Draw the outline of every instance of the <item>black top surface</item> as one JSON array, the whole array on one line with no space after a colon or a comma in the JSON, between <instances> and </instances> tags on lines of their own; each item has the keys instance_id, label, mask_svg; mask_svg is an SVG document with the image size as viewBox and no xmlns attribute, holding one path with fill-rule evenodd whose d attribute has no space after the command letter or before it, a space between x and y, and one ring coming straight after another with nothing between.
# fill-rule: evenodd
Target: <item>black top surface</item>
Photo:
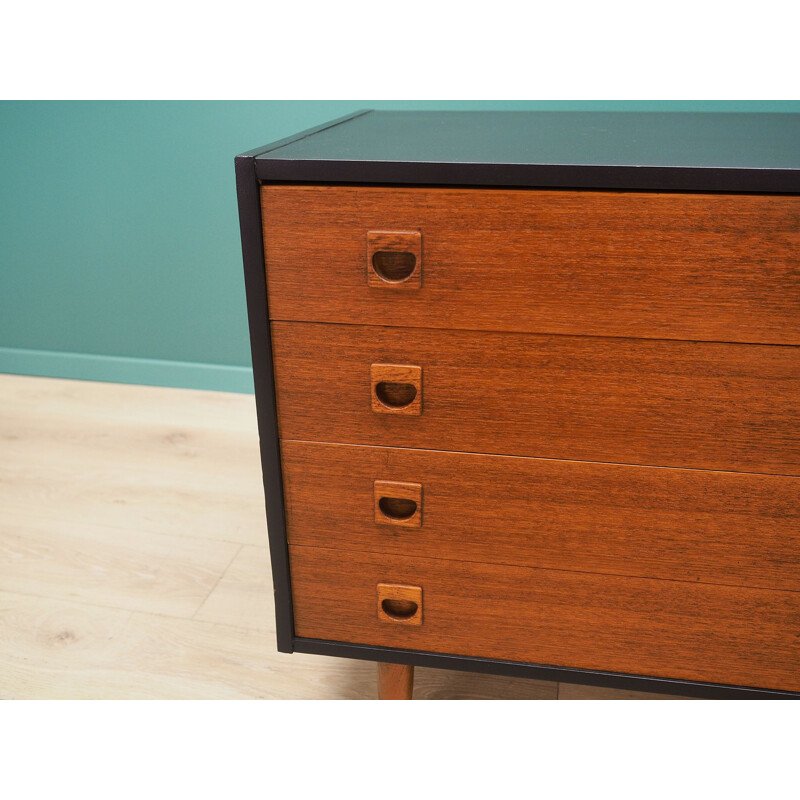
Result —
<instances>
[{"instance_id":1,"label":"black top surface","mask_svg":"<svg viewBox=\"0 0 800 800\"><path fill-rule=\"evenodd\" d=\"M364 183L398 183L666 190L800 192L800 113L764 113L453 111L445 112L367 111L273 145L255 158L257 173L262 180Z\"/></svg>"}]
</instances>

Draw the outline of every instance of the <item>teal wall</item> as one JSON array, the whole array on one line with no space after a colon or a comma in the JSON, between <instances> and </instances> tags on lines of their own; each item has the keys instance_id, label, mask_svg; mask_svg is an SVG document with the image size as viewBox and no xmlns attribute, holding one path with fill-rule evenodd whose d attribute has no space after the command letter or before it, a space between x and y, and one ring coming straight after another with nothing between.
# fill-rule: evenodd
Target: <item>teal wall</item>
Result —
<instances>
[{"instance_id":1,"label":"teal wall","mask_svg":"<svg viewBox=\"0 0 800 800\"><path fill-rule=\"evenodd\" d=\"M364 107L444 109L518 108L539 109L800 111L799 102L459 102L291 101L202 102L0 102L0 371L82 378L247 391L252 389L233 169L236 154Z\"/></svg>"}]
</instances>

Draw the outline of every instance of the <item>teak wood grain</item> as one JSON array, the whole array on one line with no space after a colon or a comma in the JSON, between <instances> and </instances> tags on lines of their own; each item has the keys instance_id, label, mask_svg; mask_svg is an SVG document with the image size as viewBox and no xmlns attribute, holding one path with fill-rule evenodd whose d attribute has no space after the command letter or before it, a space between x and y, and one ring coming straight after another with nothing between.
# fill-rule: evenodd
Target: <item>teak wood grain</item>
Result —
<instances>
[{"instance_id":1,"label":"teak wood grain","mask_svg":"<svg viewBox=\"0 0 800 800\"><path fill-rule=\"evenodd\" d=\"M749 586L800 591L800 478L721 472L655 468L456 453L283 441L282 460L287 509L287 533L290 544L379 553ZM375 510L373 485L391 480L400 488L422 484L415 494L401 488L385 493L421 498L424 489L424 513L413 527L396 527Z\"/></svg>"},{"instance_id":2,"label":"teak wood grain","mask_svg":"<svg viewBox=\"0 0 800 800\"><path fill-rule=\"evenodd\" d=\"M800 690L800 593L661 580L338 551L323 548L292 546L290 552L296 635L303 637L581 668L795 691ZM425 600L424 620L420 626L389 625L379 621L375 608L375 585L382 581L421 585Z\"/></svg>"},{"instance_id":3,"label":"teak wood grain","mask_svg":"<svg viewBox=\"0 0 800 800\"><path fill-rule=\"evenodd\" d=\"M800 347L437 330L282 322L271 323L280 437L287 439L489 453L549 458L800 475ZM424 378L424 402L420 416L377 414L371 408L370 364L382 362L420 364Z\"/></svg>"},{"instance_id":4,"label":"teak wood grain","mask_svg":"<svg viewBox=\"0 0 800 800\"><path fill-rule=\"evenodd\" d=\"M627 192L267 185L260 188L270 316L274 319L489 330L787 344L800 344L800 195L667 194ZM368 285L365 242L368 231L419 230L424 238L425 277L419 291L390 291Z\"/></svg>"}]
</instances>

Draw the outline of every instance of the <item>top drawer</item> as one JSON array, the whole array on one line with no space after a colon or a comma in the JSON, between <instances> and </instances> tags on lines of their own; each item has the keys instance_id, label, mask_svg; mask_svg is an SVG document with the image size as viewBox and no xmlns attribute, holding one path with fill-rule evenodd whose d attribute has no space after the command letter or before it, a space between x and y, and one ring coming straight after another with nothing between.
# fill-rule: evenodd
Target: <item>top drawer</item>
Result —
<instances>
[{"instance_id":1,"label":"top drawer","mask_svg":"<svg viewBox=\"0 0 800 800\"><path fill-rule=\"evenodd\" d=\"M800 344L800 195L669 194L617 192L265 185L261 190L270 315L271 319L425 327L787 344ZM420 232L421 237L377 237L371 250L417 247L420 258L413 286L368 279L368 233ZM408 255L388 264L395 277L414 261Z\"/></svg>"}]
</instances>

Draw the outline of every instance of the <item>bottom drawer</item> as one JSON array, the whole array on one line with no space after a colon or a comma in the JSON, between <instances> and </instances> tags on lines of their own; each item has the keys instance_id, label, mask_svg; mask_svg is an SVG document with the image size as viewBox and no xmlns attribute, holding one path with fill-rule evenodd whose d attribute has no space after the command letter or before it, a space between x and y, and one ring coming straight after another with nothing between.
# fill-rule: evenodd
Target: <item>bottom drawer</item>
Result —
<instances>
[{"instance_id":1,"label":"bottom drawer","mask_svg":"<svg viewBox=\"0 0 800 800\"><path fill-rule=\"evenodd\" d=\"M295 634L300 637L595 670L800 692L800 593L489 564L346 552L326 548L291 546L290 555ZM379 613L378 584L421 588L420 610L409 619L401 606L398 620Z\"/></svg>"}]
</instances>

